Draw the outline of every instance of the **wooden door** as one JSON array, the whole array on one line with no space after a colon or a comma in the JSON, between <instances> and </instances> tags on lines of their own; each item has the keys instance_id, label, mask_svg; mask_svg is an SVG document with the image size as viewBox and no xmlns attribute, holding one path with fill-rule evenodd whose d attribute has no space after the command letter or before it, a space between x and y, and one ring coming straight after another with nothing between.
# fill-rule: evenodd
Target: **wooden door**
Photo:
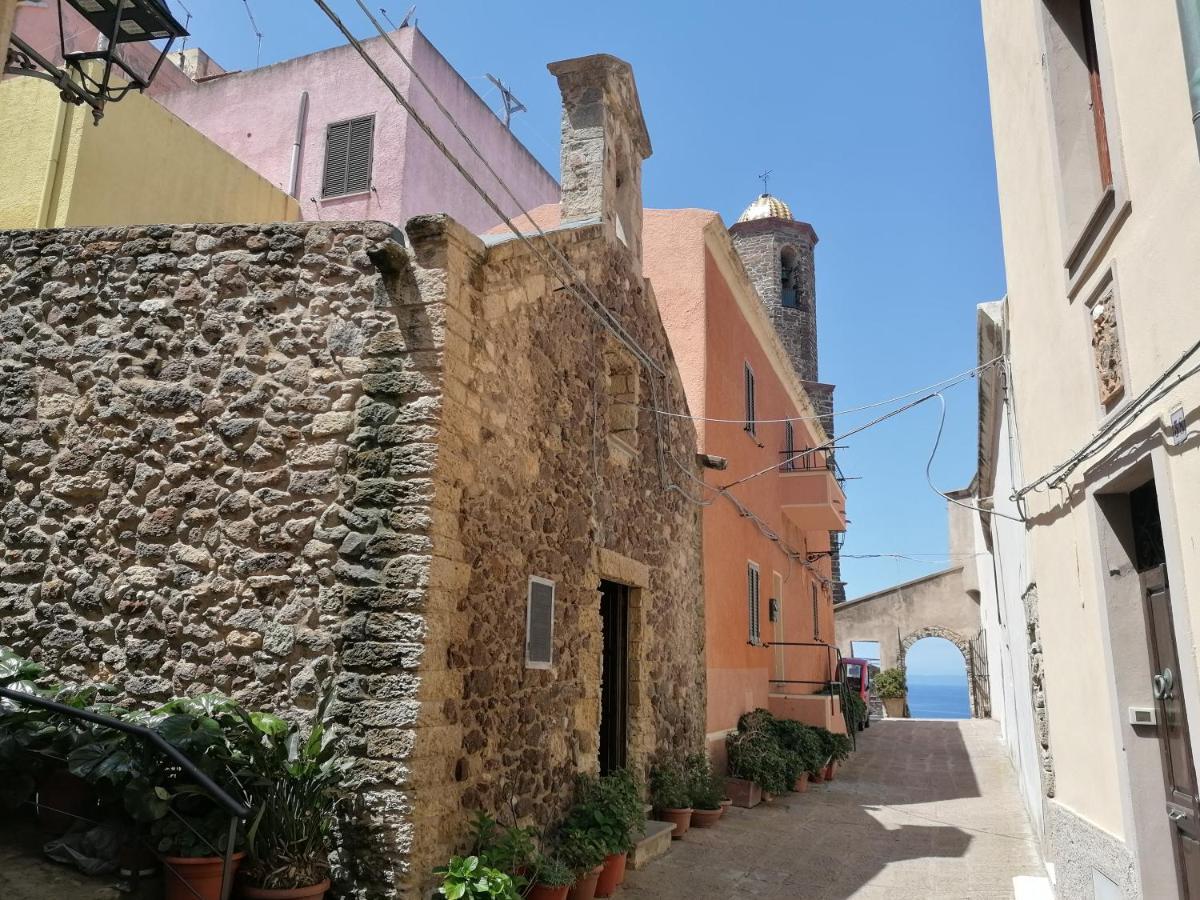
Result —
<instances>
[{"instance_id":1,"label":"wooden door","mask_svg":"<svg viewBox=\"0 0 1200 900\"><path fill-rule=\"evenodd\" d=\"M1153 690L1158 716L1158 738L1162 754L1165 788L1166 814L1171 823L1181 896L1190 900L1200 900L1200 826L1195 767L1190 744L1185 700L1182 687L1169 590L1165 566L1159 565L1140 574L1142 593L1145 604Z\"/></svg>"}]
</instances>

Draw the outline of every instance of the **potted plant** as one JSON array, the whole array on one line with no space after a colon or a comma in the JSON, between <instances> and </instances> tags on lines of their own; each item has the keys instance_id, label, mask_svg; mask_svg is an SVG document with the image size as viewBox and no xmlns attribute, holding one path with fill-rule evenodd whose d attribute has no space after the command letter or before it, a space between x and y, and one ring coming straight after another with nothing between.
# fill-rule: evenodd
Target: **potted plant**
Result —
<instances>
[{"instance_id":1,"label":"potted plant","mask_svg":"<svg viewBox=\"0 0 1200 900\"><path fill-rule=\"evenodd\" d=\"M258 776L252 792L255 796L255 812L247 831L249 859L243 871L242 895L251 900L319 900L330 887L328 855L336 812L344 797L344 787L352 762L339 754L333 733L328 726L327 712L334 693L326 693L307 736L295 725L267 713L241 713L249 739L250 769Z\"/></svg>"},{"instance_id":2,"label":"potted plant","mask_svg":"<svg viewBox=\"0 0 1200 900\"><path fill-rule=\"evenodd\" d=\"M763 795L777 795L789 790L804 765L799 756L781 745L774 732L774 718L765 710L757 710L742 716L739 722L739 730L726 738L730 774L735 777L727 781L727 788L736 805L754 805L757 801L753 791L748 792L736 779L753 782Z\"/></svg>"},{"instance_id":3,"label":"potted plant","mask_svg":"<svg viewBox=\"0 0 1200 900\"><path fill-rule=\"evenodd\" d=\"M534 840L536 829L514 826L504 826L487 814L481 811L475 815L471 855L478 856L485 865L520 879L527 875L537 856Z\"/></svg>"},{"instance_id":4,"label":"potted plant","mask_svg":"<svg viewBox=\"0 0 1200 900\"><path fill-rule=\"evenodd\" d=\"M566 825L585 829L592 832L605 851L605 862L596 887L595 897L609 897L624 878L628 851L632 848L635 835L645 822L645 816L637 781L629 770L617 770L598 779L582 775L577 786L577 801L568 816Z\"/></svg>"},{"instance_id":5,"label":"potted plant","mask_svg":"<svg viewBox=\"0 0 1200 900\"><path fill-rule=\"evenodd\" d=\"M447 865L433 871L442 878L437 893L448 900L521 900L510 875L486 865L476 856L453 857Z\"/></svg>"},{"instance_id":6,"label":"potted plant","mask_svg":"<svg viewBox=\"0 0 1200 900\"><path fill-rule=\"evenodd\" d=\"M673 825L672 839L680 839L689 829L693 811L690 805L690 796L688 776L683 766L673 760L669 760L653 768L650 777L650 798L657 818Z\"/></svg>"},{"instance_id":7,"label":"potted plant","mask_svg":"<svg viewBox=\"0 0 1200 900\"><path fill-rule=\"evenodd\" d=\"M888 718L905 718L906 706L906 678L904 670L900 668L888 668L877 674L874 680L874 690L883 702Z\"/></svg>"},{"instance_id":8,"label":"potted plant","mask_svg":"<svg viewBox=\"0 0 1200 900\"><path fill-rule=\"evenodd\" d=\"M689 804L692 808L691 825L700 828L712 827L720 818L725 808L722 802L724 790L724 782L712 770L710 761L704 753L689 756L687 763Z\"/></svg>"},{"instance_id":9,"label":"potted plant","mask_svg":"<svg viewBox=\"0 0 1200 900\"><path fill-rule=\"evenodd\" d=\"M568 900L593 900L599 878L604 868L604 864L607 854L605 848L595 833L586 828L568 824L563 826L559 833L557 855L571 869L575 876L575 881L568 893Z\"/></svg>"},{"instance_id":10,"label":"potted plant","mask_svg":"<svg viewBox=\"0 0 1200 900\"><path fill-rule=\"evenodd\" d=\"M565 900L569 889L575 881L575 873L563 860L556 856L538 856L531 874L531 884L525 896L528 900Z\"/></svg>"},{"instance_id":11,"label":"potted plant","mask_svg":"<svg viewBox=\"0 0 1200 900\"><path fill-rule=\"evenodd\" d=\"M833 780L836 775L837 769L841 763L848 759L852 748L852 744L848 734L830 733L830 757L825 774L826 780Z\"/></svg>"},{"instance_id":12,"label":"potted plant","mask_svg":"<svg viewBox=\"0 0 1200 900\"><path fill-rule=\"evenodd\" d=\"M843 716L848 730L863 731L869 719L869 712L866 703L856 691L847 691L845 695L846 703Z\"/></svg>"}]
</instances>

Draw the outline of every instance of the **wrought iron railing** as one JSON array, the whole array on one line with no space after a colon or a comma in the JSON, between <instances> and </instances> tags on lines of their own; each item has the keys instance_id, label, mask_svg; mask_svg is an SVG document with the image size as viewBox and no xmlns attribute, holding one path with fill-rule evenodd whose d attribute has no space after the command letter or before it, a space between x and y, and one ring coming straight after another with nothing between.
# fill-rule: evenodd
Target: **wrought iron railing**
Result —
<instances>
[{"instance_id":1,"label":"wrought iron railing","mask_svg":"<svg viewBox=\"0 0 1200 900\"><path fill-rule=\"evenodd\" d=\"M839 483L844 485L846 479L838 466L836 459L835 448L830 447L807 451L803 449L784 449L779 452L782 458L779 469L784 472L798 472L827 470L831 472Z\"/></svg>"},{"instance_id":2,"label":"wrought iron railing","mask_svg":"<svg viewBox=\"0 0 1200 900\"><path fill-rule=\"evenodd\" d=\"M771 684L792 684L816 686L822 689L812 693L819 695L824 692L828 692L831 714L835 715L840 711L852 744L856 748L856 729L852 728L846 718L846 710L848 706L847 689L843 673L842 655L838 647L822 642L797 642L775 641L767 645L771 647L813 647L825 649L827 676L826 680L771 678ZM834 702L835 695L840 702L840 710Z\"/></svg>"},{"instance_id":3,"label":"wrought iron railing","mask_svg":"<svg viewBox=\"0 0 1200 900\"><path fill-rule=\"evenodd\" d=\"M174 816L217 856L222 858L221 900L228 900L233 886L233 858L239 822L245 821L250 815L250 808L233 797L212 779L181 751L152 729L85 709L78 708L26 692L0 687L0 698L17 704L39 708L67 718L78 720L132 735L147 743L177 766L183 775L200 788L217 806L228 814L230 821L225 849L221 850L175 810L168 806L168 812ZM58 809L42 804L39 800L33 802L39 808L77 820L98 825L98 821L68 810ZM204 898L182 878L176 879L199 900ZM175 869L151 846L151 851L164 867ZM132 869L135 880L140 876L136 864Z\"/></svg>"}]
</instances>

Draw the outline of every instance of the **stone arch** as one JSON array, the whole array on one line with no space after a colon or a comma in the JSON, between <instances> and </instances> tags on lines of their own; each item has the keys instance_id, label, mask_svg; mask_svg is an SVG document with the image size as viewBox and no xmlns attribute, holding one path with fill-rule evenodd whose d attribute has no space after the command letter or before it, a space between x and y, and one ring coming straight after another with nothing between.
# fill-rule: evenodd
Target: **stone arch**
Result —
<instances>
[{"instance_id":1,"label":"stone arch","mask_svg":"<svg viewBox=\"0 0 1200 900\"><path fill-rule=\"evenodd\" d=\"M948 640L959 650L963 657L966 669L970 717L976 717L976 679L975 662L971 640L952 629L934 625L919 628L903 638L900 645L899 666L905 668L909 650L920 640L930 637L936 637Z\"/></svg>"}]
</instances>

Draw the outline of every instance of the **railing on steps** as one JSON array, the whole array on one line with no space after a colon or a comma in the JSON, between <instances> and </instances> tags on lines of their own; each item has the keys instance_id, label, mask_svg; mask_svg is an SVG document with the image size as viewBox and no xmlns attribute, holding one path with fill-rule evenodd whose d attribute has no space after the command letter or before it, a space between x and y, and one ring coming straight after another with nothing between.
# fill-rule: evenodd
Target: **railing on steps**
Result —
<instances>
[{"instance_id":1,"label":"railing on steps","mask_svg":"<svg viewBox=\"0 0 1200 900\"><path fill-rule=\"evenodd\" d=\"M147 743L173 763L216 804L229 815L229 829L224 851L214 845L175 810L168 807L168 811L222 859L221 900L229 900L233 885L232 864L239 822L244 821L251 815L249 808L226 792L181 751L152 729L88 710L75 707L22 691L0 687L0 698L20 705L35 707L69 718L78 720L132 735ZM150 847L151 851L163 866L175 872L177 881L185 887L199 900L204 900L166 859L159 854L156 848ZM98 824L97 820L28 800L41 808L76 820ZM133 876L135 880L139 877L138 866L133 865Z\"/></svg>"},{"instance_id":2,"label":"railing on steps","mask_svg":"<svg viewBox=\"0 0 1200 900\"><path fill-rule=\"evenodd\" d=\"M848 706L847 688L843 674L841 648L822 642L797 642L773 641L764 646L773 647L812 647L823 648L826 652L826 663L828 674L827 680L786 679L774 678L770 679L770 684L795 684L819 686L828 692L831 716L839 711L833 699L836 695L840 701L840 711L853 747L857 747L856 730L846 721L845 712ZM815 691L818 695L823 692Z\"/></svg>"}]
</instances>

